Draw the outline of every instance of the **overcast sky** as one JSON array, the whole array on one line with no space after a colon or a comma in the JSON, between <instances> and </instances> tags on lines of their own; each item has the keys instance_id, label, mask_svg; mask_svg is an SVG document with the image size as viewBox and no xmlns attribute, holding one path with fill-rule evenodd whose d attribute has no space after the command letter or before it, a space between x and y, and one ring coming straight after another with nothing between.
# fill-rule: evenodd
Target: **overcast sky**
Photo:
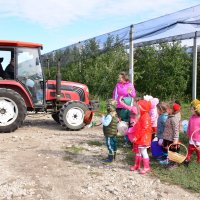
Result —
<instances>
[{"instance_id":1,"label":"overcast sky","mask_svg":"<svg viewBox=\"0 0 200 200\"><path fill-rule=\"evenodd\" d=\"M137 23L174 12L197 5L200 1L198 0L59 0L4 0L0 0L0 19L1 23L0 40L20 40L41 43L45 46L43 52L47 52L87 39Z\"/></svg>"}]
</instances>

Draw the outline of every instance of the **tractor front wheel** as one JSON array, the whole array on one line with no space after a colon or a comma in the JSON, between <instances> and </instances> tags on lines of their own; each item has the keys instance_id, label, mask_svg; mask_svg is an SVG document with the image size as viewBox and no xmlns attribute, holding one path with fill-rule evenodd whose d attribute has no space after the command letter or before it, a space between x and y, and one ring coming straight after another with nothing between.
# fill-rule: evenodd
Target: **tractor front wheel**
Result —
<instances>
[{"instance_id":1,"label":"tractor front wheel","mask_svg":"<svg viewBox=\"0 0 200 200\"><path fill-rule=\"evenodd\" d=\"M0 133L3 133L15 131L17 128L21 126L26 116L26 106L24 100L18 93L11 89L0 88Z\"/></svg>"},{"instance_id":2,"label":"tractor front wheel","mask_svg":"<svg viewBox=\"0 0 200 200\"><path fill-rule=\"evenodd\" d=\"M77 130L82 129L85 125L83 121L84 119L85 111L88 110L87 106L81 102L75 101L70 101L66 103L62 106L62 107L59 114L59 120L61 125L69 129L73 130Z\"/></svg>"},{"instance_id":3,"label":"tractor front wheel","mask_svg":"<svg viewBox=\"0 0 200 200\"><path fill-rule=\"evenodd\" d=\"M55 122L58 122L56 123L60 124L59 117L59 112L56 112L51 115Z\"/></svg>"}]
</instances>

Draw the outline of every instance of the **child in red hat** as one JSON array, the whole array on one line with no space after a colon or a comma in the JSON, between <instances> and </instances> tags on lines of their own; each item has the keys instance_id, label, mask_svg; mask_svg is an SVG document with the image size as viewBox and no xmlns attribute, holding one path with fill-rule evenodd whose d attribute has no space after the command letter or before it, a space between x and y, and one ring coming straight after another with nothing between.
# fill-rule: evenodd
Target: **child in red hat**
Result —
<instances>
[{"instance_id":1,"label":"child in red hat","mask_svg":"<svg viewBox=\"0 0 200 200\"><path fill-rule=\"evenodd\" d=\"M166 158L165 159L160 161L159 163L162 164L169 164L168 155L168 149L171 144L170 150L174 152L179 152L179 144L178 146L179 140L180 122L180 111L181 107L179 104L175 103L170 103L167 111L168 113L168 118L165 124L165 126L163 134L163 151L166 156ZM174 163L171 163L171 166L174 166ZM172 144L174 145L171 145Z\"/></svg>"}]
</instances>

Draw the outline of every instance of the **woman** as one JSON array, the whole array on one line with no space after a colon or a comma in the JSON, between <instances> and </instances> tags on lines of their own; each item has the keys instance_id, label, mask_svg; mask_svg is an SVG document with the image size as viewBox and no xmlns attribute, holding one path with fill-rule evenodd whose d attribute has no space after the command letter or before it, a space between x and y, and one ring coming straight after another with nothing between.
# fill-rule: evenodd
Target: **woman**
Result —
<instances>
[{"instance_id":1,"label":"woman","mask_svg":"<svg viewBox=\"0 0 200 200\"><path fill-rule=\"evenodd\" d=\"M113 100L114 98L117 102L116 111L119 118L124 121L129 122L129 120L124 114L125 108L124 110L120 102L120 98L121 96L126 97L136 97L136 92L134 86L130 81L126 72L120 72L118 78L118 82L115 86L114 90L113 91Z\"/></svg>"},{"instance_id":2,"label":"woman","mask_svg":"<svg viewBox=\"0 0 200 200\"><path fill-rule=\"evenodd\" d=\"M120 101L120 98L123 97L136 97L136 93L135 89L133 85L130 81L126 72L120 72L118 78L118 82L115 86L113 93L113 100L114 98L117 102L116 111L119 119L128 123L130 128L131 125L130 124L130 111L124 108ZM125 140L125 145L123 146L129 146L129 143L131 146L131 144L129 140L127 135L126 134L124 138Z\"/></svg>"}]
</instances>

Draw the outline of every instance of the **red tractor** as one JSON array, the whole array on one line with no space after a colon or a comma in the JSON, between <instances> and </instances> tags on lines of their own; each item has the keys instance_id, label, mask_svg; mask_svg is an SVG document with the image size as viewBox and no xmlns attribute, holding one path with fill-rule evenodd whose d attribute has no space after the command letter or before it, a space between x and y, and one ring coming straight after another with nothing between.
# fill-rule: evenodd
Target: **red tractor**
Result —
<instances>
[{"instance_id":1,"label":"red tractor","mask_svg":"<svg viewBox=\"0 0 200 200\"><path fill-rule=\"evenodd\" d=\"M60 67L58 67L56 80L45 80L40 58L41 58L40 50L42 49L42 45L37 43L24 42L18 41L12 41L0 40L0 133L14 131L23 124L28 111L43 112L47 112L52 114L52 117L55 121L68 129L75 130L79 130L85 126L84 120L84 115L87 110L93 109L93 107L98 105L96 101L91 102L89 99L89 91L86 85L78 83L65 81L61 81Z\"/></svg>"}]
</instances>

